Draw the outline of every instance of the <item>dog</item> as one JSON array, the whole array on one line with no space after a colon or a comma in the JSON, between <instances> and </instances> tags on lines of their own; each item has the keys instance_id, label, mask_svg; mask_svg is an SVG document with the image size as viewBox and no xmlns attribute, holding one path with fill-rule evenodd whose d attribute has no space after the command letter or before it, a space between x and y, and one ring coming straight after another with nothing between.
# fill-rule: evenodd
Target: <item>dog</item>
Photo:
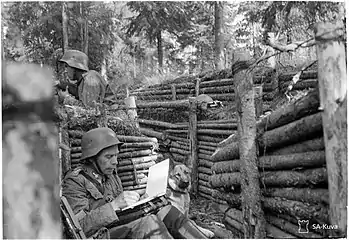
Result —
<instances>
[{"instance_id":1,"label":"dog","mask_svg":"<svg viewBox=\"0 0 349 240\"><path fill-rule=\"evenodd\" d=\"M191 187L191 173L190 169L183 164L178 164L173 167L170 171L168 181L167 194L167 198L171 204L183 213L187 218L189 214L190 196L189 192ZM210 238L214 238L214 233L207 229L203 228L199 226L192 220L190 220L206 237Z\"/></svg>"}]
</instances>

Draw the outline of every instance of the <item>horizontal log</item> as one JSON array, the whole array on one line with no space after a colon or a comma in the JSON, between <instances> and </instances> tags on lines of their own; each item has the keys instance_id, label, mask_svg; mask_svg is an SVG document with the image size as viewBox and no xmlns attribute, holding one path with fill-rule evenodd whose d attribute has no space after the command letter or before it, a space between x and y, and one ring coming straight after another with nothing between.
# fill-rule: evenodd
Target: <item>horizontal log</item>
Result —
<instances>
[{"instance_id":1,"label":"horizontal log","mask_svg":"<svg viewBox=\"0 0 349 240\"><path fill-rule=\"evenodd\" d=\"M147 136L154 137L161 140L165 140L164 134L162 132L158 132L150 129L144 128L139 128L140 132L145 135Z\"/></svg>"},{"instance_id":2,"label":"horizontal log","mask_svg":"<svg viewBox=\"0 0 349 240\"><path fill-rule=\"evenodd\" d=\"M312 137L317 133L322 132L322 120L321 113L316 113L293 122L266 132L261 136L263 137L258 138L259 146L263 149L274 148L306 140Z\"/></svg>"},{"instance_id":3,"label":"horizontal log","mask_svg":"<svg viewBox=\"0 0 349 240\"><path fill-rule=\"evenodd\" d=\"M296 225L286 220L268 214L266 217L267 222L283 230L284 231L294 235L300 238L306 238L308 239L317 238L317 239L324 238L320 235L315 233L309 232L302 232L300 233L299 229L299 225Z\"/></svg>"},{"instance_id":4,"label":"horizontal log","mask_svg":"<svg viewBox=\"0 0 349 240\"><path fill-rule=\"evenodd\" d=\"M242 201L241 194L229 192L224 192L218 191L216 192L215 192L213 197L216 197L220 199L224 200L232 207L241 209L241 203Z\"/></svg>"},{"instance_id":5,"label":"horizontal log","mask_svg":"<svg viewBox=\"0 0 349 240\"><path fill-rule=\"evenodd\" d=\"M225 130L207 129L198 129L197 132L198 135L202 134L203 135L221 135L222 136L226 135L230 135L236 132L237 131L229 130ZM182 133L188 133L188 130L181 130L175 129L177 130L171 129L170 130L166 130L167 133L177 133L175 134Z\"/></svg>"},{"instance_id":6,"label":"horizontal log","mask_svg":"<svg viewBox=\"0 0 349 240\"><path fill-rule=\"evenodd\" d=\"M217 79L219 80L214 80L202 82L200 84L200 88L210 87L227 86L233 86L234 82L234 80L232 79Z\"/></svg>"},{"instance_id":7,"label":"horizontal log","mask_svg":"<svg viewBox=\"0 0 349 240\"><path fill-rule=\"evenodd\" d=\"M81 151L80 153L74 153L70 155L71 157L71 159L80 159L82 155Z\"/></svg>"},{"instance_id":8,"label":"horizontal log","mask_svg":"<svg viewBox=\"0 0 349 240\"><path fill-rule=\"evenodd\" d=\"M237 128L237 123L198 123L197 125L199 129L223 129L236 130ZM175 128L180 129L186 129L188 128L188 124L179 124L175 126L177 127Z\"/></svg>"},{"instance_id":9,"label":"horizontal log","mask_svg":"<svg viewBox=\"0 0 349 240\"><path fill-rule=\"evenodd\" d=\"M318 74L317 71L305 71L300 75L299 79L317 79ZM283 73L278 76L279 81L283 81L282 82L293 80L291 79L299 72L294 71L294 72Z\"/></svg>"},{"instance_id":10,"label":"horizontal log","mask_svg":"<svg viewBox=\"0 0 349 240\"><path fill-rule=\"evenodd\" d=\"M219 86L212 87L208 87L200 88L199 90L200 94L208 94L210 97L213 94L230 93L234 94L234 88L231 84L231 86L227 85L229 86L225 86L217 87Z\"/></svg>"},{"instance_id":11,"label":"horizontal log","mask_svg":"<svg viewBox=\"0 0 349 240\"><path fill-rule=\"evenodd\" d=\"M217 149L212 155L211 159L213 162L226 161L233 159L238 159L239 157L239 143L237 142L231 142L231 143L221 148L217 148Z\"/></svg>"},{"instance_id":12,"label":"horizontal log","mask_svg":"<svg viewBox=\"0 0 349 240\"><path fill-rule=\"evenodd\" d=\"M214 142L200 141L198 141L198 144L201 146L208 146L216 148L218 144Z\"/></svg>"},{"instance_id":13,"label":"horizontal log","mask_svg":"<svg viewBox=\"0 0 349 240\"><path fill-rule=\"evenodd\" d=\"M158 157L158 155L151 155L149 156L141 157L126 159L122 159L118 160L118 163L119 167L122 166L128 165L132 165L137 164L144 163L152 161L156 161Z\"/></svg>"},{"instance_id":14,"label":"horizontal log","mask_svg":"<svg viewBox=\"0 0 349 240\"><path fill-rule=\"evenodd\" d=\"M319 96L317 91L312 91L307 95L291 104L285 106L278 109L267 116L263 118L257 123L257 127L266 131L271 130L303 118L303 117L311 115L318 112L319 104Z\"/></svg>"},{"instance_id":15,"label":"horizontal log","mask_svg":"<svg viewBox=\"0 0 349 240\"><path fill-rule=\"evenodd\" d=\"M198 187L199 191L200 191L207 194L211 196L213 195L213 192L218 191L211 188L203 186L200 186Z\"/></svg>"},{"instance_id":16,"label":"horizontal log","mask_svg":"<svg viewBox=\"0 0 349 240\"><path fill-rule=\"evenodd\" d=\"M214 198L210 195L203 192L199 190L198 192L200 197L201 196L207 199L212 200L217 203L220 204L227 204L227 202L225 201L219 200L221 199Z\"/></svg>"},{"instance_id":17,"label":"horizontal log","mask_svg":"<svg viewBox=\"0 0 349 240\"><path fill-rule=\"evenodd\" d=\"M312 152L298 153L286 155L279 155L265 156L259 157L258 161L258 165L260 169L269 170L280 170L298 168L312 168L321 167L326 164L326 157L324 151L314 151Z\"/></svg>"},{"instance_id":18,"label":"horizontal log","mask_svg":"<svg viewBox=\"0 0 349 240\"><path fill-rule=\"evenodd\" d=\"M211 161L211 155L200 153L198 154L198 158L206 160Z\"/></svg>"},{"instance_id":19,"label":"horizontal log","mask_svg":"<svg viewBox=\"0 0 349 240\"><path fill-rule=\"evenodd\" d=\"M207 150L211 152L213 152L210 154L213 154L214 151L215 153L216 147L210 146L200 144L198 145L199 149Z\"/></svg>"},{"instance_id":20,"label":"horizontal log","mask_svg":"<svg viewBox=\"0 0 349 240\"><path fill-rule=\"evenodd\" d=\"M215 152L211 150L207 150L199 148L198 152L204 154L211 155Z\"/></svg>"},{"instance_id":21,"label":"horizontal log","mask_svg":"<svg viewBox=\"0 0 349 240\"><path fill-rule=\"evenodd\" d=\"M200 159L199 157L199 166L202 166L210 168L213 166L213 163L210 161L204 159Z\"/></svg>"},{"instance_id":22,"label":"horizontal log","mask_svg":"<svg viewBox=\"0 0 349 240\"><path fill-rule=\"evenodd\" d=\"M329 223L328 208L320 205L308 204L303 203L296 201L282 199L270 198L264 197L262 200L262 204L265 210L274 212L279 213L287 214L295 217L298 219L307 219L305 220L314 219L324 223Z\"/></svg>"},{"instance_id":23,"label":"horizontal log","mask_svg":"<svg viewBox=\"0 0 349 240\"><path fill-rule=\"evenodd\" d=\"M135 172L133 170L135 169L132 169L128 171L120 172L118 171L117 175L121 178L121 177L128 176L132 176L136 173L137 174L148 174L149 170L148 169L144 170L142 170L140 169Z\"/></svg>"},{"instance_id":24,"label":"horizontal log","mask_svg":"<svg viewBox=\"0 0 349 240\"><path fill-rule=\"evenodd\" d=\"M148 168L154 165L155 165L155 161L150 161L152 162L148 162L135 165L130 165L122 166L118 167L118 172L122 172L129 171L133 170L135 168L137 170L141 170L150 169Z\"/></svg>"},{"instance_id":25,"label":"horizontal log","mask_svg":"<svg viewBox=\"0 0 349 240\"><path fill-rule=\"evenodd\" d=\"M176 162L185 163L186 163L187 159L187 157L179 154L173 153L171 153L173 157Z\"/></svg>"},{"instance_id":26,"label":"horizontal log","mask_svg":"<svg viewBox=\"0 0 349 240\"><path fill-rule=\"evenodd\" d=\"M199 180L202 179L200 180L207 181L208 183L210 175L202 173L199 173L198 176Z\"/></svg>"},{"instance_id":27,"label":"horizontal log","mask_svg":"<svg viewBox=\"0 0 349 240\"><path fill-rule=\"evenodd\" d=\"M73 147L74 146L81 146L81 139L74 139L70 138L69 141L70 141L70 145Z\"/></svg>"},{"instance_id":28,"label":"horizontal log","mask_svg":"<svg viewBox=\"0 0 349 240\"><path fill-rule=\"evenodd\" d=\"M154 120L138 119L139 124L142 125L156 126L156 127L173 129L178 128L178 126L174 124L166 122L158 121Z\"/></svg>"},{"instance_id":29,"label":"horizontal log","mask_svg":"<svg viewBox=\"0 0 349 240\"><path fill-rule=\"evenodd\" d=\"M243 233L243 227L242 223L236 220L229 217L230 216L226 216L224 217L224 221L227 225L228 224L232 227L236 229L240 232Z\"/></svg>"},{"instance_id":30,"label":"horizontal log","mask_svg":"<svg viewBox=\"0 0 349 240\"><path fill-rule=\"evenodd\" d=\"M177 101L168 101L150 102L144 102L136 101L136 104L137 108L175 108L185 108L185 109L189 107L189 103L188 100L179 100Z\"/></svg>"},{"instance_id":31,"label":"horizontal log","mask_svg":"<svg viewBox=\"0 0 349 240\"><path fill-rule=\"evenodd\" d=\"M327 184L327 173L326 168L313 168L315 169L310 169L299 171L282 171L264 172L261 176L260 180L263 185L271 187L271 186L280 187L309 187L323 184Z\"/></svg>"},{"instance_id":32,"label":"horizontal log","mask_svg":"<svg viewBox=\"0 0 349 240\"><path fill-rule=\"evenodd\" d=\"M129 136L121 135L117 135L117 138L122 142L126 143L141 142L151 142L158 143L158 142L157 138L148 137L140 136Z\"/></svg>"},{"instance_id":33,"label":"horizontal log","mask_svg":"<svg viewBox=\"0 0 349 240\"><path fill-rule=\"evenodd\" d=\"M275 150L268 153L268 155L283 155L297 153L307 152L324 150L325 148L323 136L319 138L315 138L315 139L308 140L291 145L286 146Z\"/></svg>"},{"instance_id":34,"label":"horizontal log","mask_svg":"<svg viewBox=\"0 0 349 240\"><path fill-rule=\"evenodd\" d=\"M124 149L120 149L119 152L120 154L123 153L131 152L141 150L148 150L145 148L126 148Z\"/></svg>"},{"instance_id":35,"label":"horizontal log","mask_svg":"<svg viewBox=\"0 0 349 240\"><path fill-rule=\"evenodd\" d=\"M141 196L145 194L146 190L146 188L141 188L143 189L137 189L130 191L132 192L136 192Z\"/></svg>"},{"instance_id":36,"label":"horizontal log","mask_svg":"<svg viewBox=\"0 0 349 240\"><path fill-rule=\"evenodd\" d=\"M198 172L200 173L204 173L210 175L212 174L212 172L210 168L208 168L200 166L199 168L198 166Z\"/></svg>"},{"instance_id":37,"label":"horizontal log","mask_svg":"<svg viewBox=\"0 0 349 240\"><path fill-rule=\"evenodd\" d=\"M306 79L308 80L299 81L294 85L292 85L292 90L290 91L298 90L302 90L312 88L318 88L318 79ZM288 81L283 83L282 83L280 88L281 92L282 90L288 88L289 85L292 84L292 81Z\"/></svg>"},{"instance_id":38,"label":"horizontal log","mask_svg":"<svg viewBox=\"0 0 349 240\"><path fill-rule=\"evenodd\" d=\"M145 148L156 149L158 146L158 144L154 142L150 142L152 141L148 142L140 142L124 143L125 144L121 145L121 149L136 148Z\"/></svg>"},{"instance_id":39,"label":"horizontal log","mask_svg":"<svg viewBox=\"0 0 349 240\"><path fill-rule=\"evenodd\" d=\"M199 180L198 182L199 186L204 186L210 188L211 187L209 183L207 181Z\"/></svg>"},{"instance_id":40,"label":"horizontal log","mask_svg":"<svg viewBox=\"0 0 349 240\"><path fill-rule=\"evenodd\" d=\"M149 149L145 149L147 150L142 150L130 152L120 153L118 156L118 158L123 159L139 157L146 156L153 154L153 151Z\"/></svg>"},{"instance_id":41,"label":"horizontal log","mask_svg":"<svg viewBox=\"0 0 349 240\"><path fill-rule=\"evenodd\" d=\"M189 145L189 139L176 136L172 135L167 135L167 138L174 141L188 142Z\"/></svg>"},{"instance_id":42,"label":"horizontal log","mask_svg":"<svg viewBox=\"0 0 349 240\"><path fill-rule=\"evenodd\" d=\"M71 147L70 150L71 153L81 153L81 147L80 146L78 147Z\"/></svg>"},{"instance_id":43,"label":"horizontal log","mask_svg":"<svg viewBox=\"0 0 349 240\"><path fill-rule=\"evenodd\" d=\"M199 142L202 141L210 141L214 143L218 143L222 141L225 138L223 137L215 137L203 135L198 135L197 138L199 141Z\"/></svg>"},{"instance_id":44,"label":"horizontal log","mask_svg":"<svg viewBox=\"0 0 349 240\"><path fill-rule=\"evenodd\" d=\"M186 156L190 154L190 152L179 148L175 148L171 147L169 151L172 153L175 153L180 154L184 156Z\"/></svg>"},{"instance_id":45,"label":"horizontal log","mask_svg":"<svg viewBox=\"0 0 349 240\"><path fill-rule=\"evenodd\" d=\"M225 173L239 172L240 168L240 160L238 159L234 159L234 160L218 162L215 162L212 166L212 171L214 174Z\"/></svg>"},{"instance_id":46,"label":"horizontal log","mask_svg":"<svg viewBox=\"0 0 349 240\"><path fill-rule=\"evenodd\" d=\"M268 188L263 190L263 195L267 197L278 197L301 202L308 203L312 203L319 204L317 203L325 204L329 205L329 193L328 189L324 189L318 188L315 189L311 188Z\"/></svg>"},{"instance_id":47,"label":"horizontal log","mask_svg":"<svg viewBox=\"0 0 349 240\"><path fill-rule=\"evenodd\" d=\"M230 219L227 217L225 218L223 218L223 222L225 226L225 228L229 230L234 235L236 239L242 239L244 238L244 234L239 230L232 226L230 225L235 223L231 223L225 219Z\"/></svg>"},{"instance_id":48,"label":"horizontal log","mask_svg":"<svg viewBox=\"0 0 349 240\"><path fill-rule=\"evenodd\" d=\"M145 184L147 183L148 179L146 176L145 178L139 179L137 180L139 181L133 180L131 180L122 182L122 186L125 187L134 186L138 185Z\"/></svg>"},{"instance_id":49,"label":"horizontal log","mask_svg":"<svg viewBox=\"0 0 349 240\"><path fill-rule=\"evenodd\" d=\"M267 223L266 226L266 233L267 237L277 239L293 239L297 238L297 237L286 232L272 225Z\"/></svg>"},{"instance_id":50,"label":"horizontal log","mask_svg":"<svg viewBox=\"0 0 349 240\"><path fill-rule=\"evenodd\" d=\"M218 146L218 148L222 148L226 146L231 144L236 143L239 141L238 134L236 133L231 135L230 136L219 143L218 144L217 148Z\"/></svg>"},{"instance_id":51,"label":"horizontal log","mask_svg":"<svg viewBox=\"0 0 349 240\"><path fill-rule=\"evenodd\" d=\"M122 182L126 182L131 180L135 180L135 178L136 180L135 175L129 175L125 176L121 176L120 179ZM147 176L143 173L138 173L140 174L136 174L136 175L138 179L142 179L146 177Z\"/></svg>"},{"instance_id":52,"label":"horizontal log","mask_svg":"<svg viewBox=\"0 0 349 240\"><path fill-rule=\"evenodd\" d=\"M189 144L182 144L182 142L171 142L170 146L174 148L179 148L183 150L189 151Z\"/></svg>"},{"instance_id":53,"label":"horizontal log","mask_svg":"<svg viewBox=\"0 0 349 240\"><path fill-rule=\"evenodd\" d=\"M202 120L196 122L199 124L216 124L237 123L237 119L235 118L231 119L227 119L217 120ZM174 124L178 125L188 125L188 123L186 122L178 122Z\"/></svg>"},{"instance_id":54,"label":"horizontal log","mask_svg":"<svg viewBox=\"0 0 349 240\"><path fill-rule=\"evenodd\" d=\"M309 169L301 171L278 171L260 172L260 181L263 187L264 186L293 187L297 187L310 186L327 183L327 175L326 168L317 168L313 169ZM239 172L234 172L230 173L226 173L214 174L209 177L209 182L213 188L225 187L240 186L241 176Z\"/></svg>"},{"instance_id":55,"label":"horizontal log","mask_svg":"<svg viewBox=\"0 0 349 240\"><path fill-rule=\"evenodd\" d=\"M70 138L74 138L81 139L84 133L84 131L80 130L68 130L68 134Z\"/></svg>"}]
</instances>

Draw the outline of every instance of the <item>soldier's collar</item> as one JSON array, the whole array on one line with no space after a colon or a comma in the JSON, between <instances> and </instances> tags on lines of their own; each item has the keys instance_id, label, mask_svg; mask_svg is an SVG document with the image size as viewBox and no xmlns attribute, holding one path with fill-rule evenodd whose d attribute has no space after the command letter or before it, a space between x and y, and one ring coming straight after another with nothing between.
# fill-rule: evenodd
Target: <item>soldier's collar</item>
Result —
<instances>
[{"instance_id":1,"label":"soldier's collar","mask_svg":"<svg viewBox=\"0 0 349 240\"><path fill-rule=\"evenodd\" d=\"M103 175L99 173L91 166L85 166L84 169L85 172L97 180L102 183L103 182L105 181L106 177Z\"/></svg>"}]
</instances>

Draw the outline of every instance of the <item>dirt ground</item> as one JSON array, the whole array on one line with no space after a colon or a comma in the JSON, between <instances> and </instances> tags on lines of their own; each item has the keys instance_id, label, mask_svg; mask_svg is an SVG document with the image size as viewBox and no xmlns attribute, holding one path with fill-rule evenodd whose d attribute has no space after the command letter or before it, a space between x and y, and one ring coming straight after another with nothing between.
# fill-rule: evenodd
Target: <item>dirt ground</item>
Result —
<instances>
[{"instance_id":1,"label":"dirt ground","mask_svg":"<svg viewBox=\"0 0 349 240\"><path fill-rule=\"evenodd\" d=\"M200 226L210 230L215 233L215 239L234 238L231 232L224 227L223 221L224 213L218 209L218 204L211 200L199 196L191 199L189 217L197 223Z\"/></svg>"}]
</instances>

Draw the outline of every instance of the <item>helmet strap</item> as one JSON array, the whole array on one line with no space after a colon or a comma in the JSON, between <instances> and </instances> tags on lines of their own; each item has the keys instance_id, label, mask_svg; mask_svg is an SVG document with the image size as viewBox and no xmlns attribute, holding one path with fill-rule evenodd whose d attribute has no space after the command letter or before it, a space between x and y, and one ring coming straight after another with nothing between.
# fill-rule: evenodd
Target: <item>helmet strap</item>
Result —
<instances>
[{"instance_id":1,"label":"helmet strap","mask_svg":"<svg viewBox=\"0 0 349 240\"><path fill-rule=\"evenodd\" d=\"M97 171L100 175L104 175L97 161L96 160L92 162L93 165Z\"/></svg>"}]
</instances>

